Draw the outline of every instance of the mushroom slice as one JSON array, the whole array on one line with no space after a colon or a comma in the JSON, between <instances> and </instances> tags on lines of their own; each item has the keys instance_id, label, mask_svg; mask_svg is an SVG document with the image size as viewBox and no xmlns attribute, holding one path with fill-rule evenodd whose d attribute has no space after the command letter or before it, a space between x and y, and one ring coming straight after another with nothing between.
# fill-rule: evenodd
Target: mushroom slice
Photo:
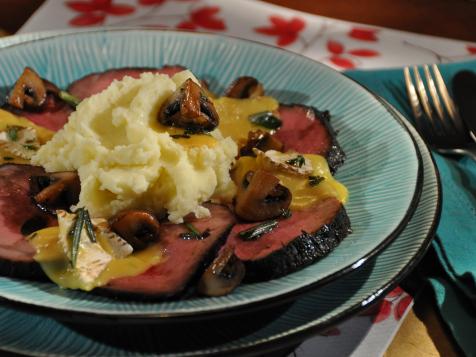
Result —
<instances>
[{"instance_id":1,"label":"mushroom slice","mask_svg":"<svg viewBox=\"0 0 476 357\"><path fill-rule=\"evenodd\" d=\"M151 212L140 210L126 210L120 212L110 219L110 223L111 229L132 246L135 250L139 250L145 248L147 244L158 239L160 224L156 217Z\"/></svg>"},{"instance_id":2,"label":"mushroom slice","mask_svg":"<svg viewBox=\"0 0 476 357\"><path fill-rule=\"evenodd\" d=\"M225 92L225 96L228 97L240 99L249 98L253 98L265 95L264 94L264 88L262 84L256 79L252 77L248 76L243 76L236 79Z\"/></svg>"},{"instance_id":3,"label":"mushroom slice","mask_svg":"<svg viewBox=\"0 0 476 357\"><path fill-rule=\"evenodd\" d=\"M197 289L199 293L208 296L222 296L228 294L237 287L245 276L245 266L234 254L233 248L229 247L224 247L208 268L204 272L198 283Z\"/></svg>"},{"instance_id":4,"label":"mushroom slice","mask_svg":"<svg viewBox=\"0 0 476 357\"><path fill-rule=\"evenodd\" d=\"M217 127L219 122L219 118L214 106L200 86L191 79L187 79L182 85L162 106L158 115L159 122L164 125L185 128L192 132L198 132L211 131Z\"/></svg>"},{"instance_id":5,"label":"mushroom slice","mask_svg":"<svg viewBox=\"0 0 476 357\"><path fill-rule=\"evenodd\" d=\"M313 168L311 162L302 155L298 153L290 152L283 153L275 150L269 150L265 152L255 148L253 150L258 159L262 163L264 168L270 170L270 171L277 170L284 172L292 173L296 175L303 176L308 176L313 173Z\"/></svg>"},{"instance_id":6,"label":"mushroom slice","mask_svg":"<svg viewBox=\"0 0 476 357\"><path fill-rule=\"evenodd\" d=\"M72 171L50 173L46 175L30 177L30 192L38 206L44 210L54 214L57 209L69 209L70 206L76 204L79 200L80 188L81 190L79 177L77 173Z\"/></svg>"},{"instance_id":7,"label":"mushroom slice","mask_svg":"<svg viewBox=\"0 0 476 357\"><path fill-rule=\"evenodd\" d=\"M253 150L255 148L263 152L270 150L282 151L284 147L283 143L269 133L261 130L257 130L255 131L250 131L248 134L248 140L246 144L240 149L240 156L256 156Z\"/></svg>"},{"instance_id":8,"label":"mushroom slice","mask_svg":"<svg viewBox=\"0 0 476 357\"><path fill-rule=\"evenodd\" d=\"M258 170L254 172L250 170L244 177L242 185L238 188L235 205L235 212L239 217L248 221L261 221L277 217L289 208L292 197L290 190L281 184L278 178L266 171L262 170Z\"/></svg>"},{"instance_id":9,"label":"mushroom slice","mask_svg":"<svg viewBox=\"0 0 476 357\"><path fill-rule=\"evenodd\" d=\"M26 67L14 86L8 98L8 104L18 109L24 109L25 107L32 108L40 108L45 103L47 95L47 90L43 81L39 75L34 70L29 67Z\"/></svg>"}]
</instances>

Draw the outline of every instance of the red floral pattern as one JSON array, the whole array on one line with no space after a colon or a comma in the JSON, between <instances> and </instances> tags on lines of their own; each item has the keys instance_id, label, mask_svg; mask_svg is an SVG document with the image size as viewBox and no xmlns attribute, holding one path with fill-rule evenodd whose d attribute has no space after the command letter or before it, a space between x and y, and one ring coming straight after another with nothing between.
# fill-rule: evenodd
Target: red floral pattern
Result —
<instances>
[{"instance_id":1,"label":"red floral pattern","mask_svg":"<svg viewBox=\"0 0 476 357\"><path fill-rule=\"evenodd\" d=\"M409 295L408 295L404 297L397 303L397 305L394 309L394 316L396 320L400 320L403 315L412 301L412 297Z\"/></svg>"},{"instance_id":2,"label":"red floral pattern","mask_svg":"<svg viewBox=\"0 0 476 357\"><path fill-rule=\"evenodd\" d=\"M269 21L271 22L271 26L267 27L260 27L254 28L255 32L269 36L277 36L276 43L277 45L283 47L289 45L293 43L298 39L300 34L304 29L306 25L305 21L298 17L294 17L287 21L284 17L274 15L269 17Z\"/></svg>"},{"instance_id":3,"label":"red floral pattern","mask_svg":"<svg viewBox=\"0 0 476 357\"><path fill-rule=\"evenodd\" d=\"M361 48L346 50L344 45L342 43L335 40L329 39L327 42L327 48L331 55L329 58L330 62L339 67L346 69L352 69L356 67L356 62L350 57L373 57L380 56L379 52L371 49Z\"/></svg>"},{"instance_id":4,"label":"red floral pattern","mask_svg":"<svg viewBox=\"0 0 476 357\"><path fill-rule=\"evenodd\" d=\"M203 6L191 12L188 19L179 23L176 27L180 29L195 30L199 28L203 28L209 30L221 31L226 30L226 26L224 20L215 16L220 12L220 8L217 6Z\"/></svg>"},{"instance_id":5,"label":"red floral pattern","mask_svg":"<svg viewBox=\"0 0 476 357\"><path fill-rule=\"evenodd\" d=\"M378 39L376 35L378 31L377 29L361 28L354 27L349 31L348 36L354 39L364 41L374 41L372 42L378 41Z\"/></svg>"},{"instance_id":6,"label":"red floral pattern","mask_svg":"<svg viewBox=\"0 0 476 357\"><path fill-rule=\"evenodd\" d=\"M471 54L476 54L476 46L468 45L467 46L467 51Z\"/></svg>"},{"instance_id":7,"label":"red floral pattern","mask_svg":"<svg viewBox=\"0 0 476 357\"><path fill-rule=\"evenodd\" d=\"M112 0L90 0L86 1L67 1L65 5L72 10L81 13L69 21L69 24L73 26L89 26L102 24L106 18L107 15L122 16L130 14L134 12L135 8L131 6L123 4L114 4Z\"/></svg>"},{"instance_id":8,"label":"red floral pattern","mask_svg":"<svg viewBox=\"0 0 476 357\"><path fill-rule=\"evenodd\" d=\"M413 299L410 295L406 294L404 290L398 286L396 288L386 295L384 299L368 308L359 314L361 316L370 316L373 323L378 323L385 320L391 316L392 310L395 320L399 321L408 308L411 303Z\"/></svg>"}]
</instances>

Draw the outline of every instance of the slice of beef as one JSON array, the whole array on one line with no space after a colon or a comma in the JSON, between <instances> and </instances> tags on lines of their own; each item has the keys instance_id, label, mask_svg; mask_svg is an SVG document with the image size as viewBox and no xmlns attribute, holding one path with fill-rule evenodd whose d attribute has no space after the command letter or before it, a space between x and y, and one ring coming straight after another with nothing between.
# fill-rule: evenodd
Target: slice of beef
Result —
<instances>
[{"instance_id":1,"label":"slice of beef","mask_svg":"<svg viewBox=\"0 0 476 357\"><path fill-rule=\"evenodd\" d=\"M284 151L291 150L306 154L318 154L326 157L332 174L344 163L345 155L336 138L336 133L330 125L330 115L328 111L322 112L312 107L298 104L288 105L281 104L279 108L279 113L283 124L274 136L284 144Z\"/></svg>"},{"instance_id":2,"label":"slice of beef","mask_svg":"<svg viewBox=\"0 0 476 357\"><path fill-rule=\"evenodd\" d=\"M283 276L309 265L330 252L339 244L342 239L350 233L350 222L346 213L345 209L339 201L333 198L328 198L305 210L293 212L290 218L279 220L278 226L268 233L254 240L243 240L238 233L256 225L256 223L249 223L237 224L232 230L226 244L233 246L236 257L243 261L246 267L246 281L259 281L268 280Z\"/></svg>"},{"instance_id":3,"label":"slice of beef","mask_svg":"<svg viewBox=\"0 0 476 357\"><path fill-rule=\"evenodd\" d=\"M183 66L169 66L167 65L161 68L121 68L113 69L102 72L90 74L80 79L73 82L68 88L68 92L81 99L85 98L98 93L105 89L115 80L121 80L123 77L128 76L135 78L139 78L142 73L147 72L166 74L171 76L185 69Z\"/></svg>"},{"instance_id":4,"label":"slice of beef","mask_svg":"<svg viewBox=\"0 0 476 357\"><path fill-rule=\"evenodd\" d=\"M105 288L121 293L136 294L157 297L170 297L181 293L192 280L200 275L216 253L235 221L233 214L224 206L211 204L207 206L211 213L210 218L185 220L191 223L201 232L209 229L209 235L202 239L183 239L180 234L188 231L184 224L162 224L160 231L160 243L164 248L166 259L138 276L114 279Z\"/></svg>"},{"instance_id":5,"label":"slice of beef","mask_svg":"<svg viewBox=\"0 0 476 357\"><path fill-rule=\"evenodd\" d=\"M33 257L35 253L35 249L27 240L25 236L34 231L45 227L57 225L56 219L51 215L44 212L37 207L30 196L29 191L29 178L34 175L42 175L46 173L41 167L28 165L10 164L5 164L0 166L0 274L5 275L25 278L40 277L44 276L38 265L34 262Z\"/></svg>"}]
</instances>

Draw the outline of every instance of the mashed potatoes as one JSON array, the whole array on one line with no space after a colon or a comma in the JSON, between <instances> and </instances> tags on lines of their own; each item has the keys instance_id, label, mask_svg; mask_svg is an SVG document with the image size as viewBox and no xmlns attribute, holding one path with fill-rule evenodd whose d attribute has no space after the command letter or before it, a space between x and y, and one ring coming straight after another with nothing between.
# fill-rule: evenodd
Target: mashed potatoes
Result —
<instances>
[{"instance_id":1,"label":"mashed potatoes","mask_svg":"<svg viewBox=\"0 0 476 357\"><path fill-rule=\"evenodd\" d=\"M144 74L138 79L127 77L120 81L113 82L106 90L81 102L63 129L41 148L33 158L31 163L43 166L48 172L77 170L81 181L81 192L78 206L87 208L93 217L109 217L121 210L129 208L151 209L156 212L168 212L169 221L180 223L185 215L192 212L199 218L209 215L208 210L200 204L211 199L226 201L233 197L235 188L229 174L229 170L237 153L237 145L229 138L224 139L217 129L211 136L195 135L190 139L173 139L168 132L177 129L162 127L157 120L157 113L162 103L188 78L196 79L190 71L183 71L170 78L166 75Z\"/></svg>"}]
</instances>

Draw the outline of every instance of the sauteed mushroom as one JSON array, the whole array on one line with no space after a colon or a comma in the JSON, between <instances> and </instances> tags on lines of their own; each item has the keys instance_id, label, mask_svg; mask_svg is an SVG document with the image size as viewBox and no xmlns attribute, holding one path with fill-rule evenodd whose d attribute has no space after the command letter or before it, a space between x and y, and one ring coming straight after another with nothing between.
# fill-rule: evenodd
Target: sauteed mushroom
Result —
<instances>
[{"instance_id":1,"label":"sauteed mushroom","mask_svg":"<svg viewBox=\"0 0 476 357\"><path fill-rule=\"evenodd\" d=\"M202 88L192 80L188 79L163 105L159 112L159 120L163 125L179 127L198 132L210 131L216 128L219 122L219 117L212 102L208 98Z\"/></svg>"},{"instance_id":2,"label":"sauteed mushroom","mask_svg":"<svg viewBox=\"0 0 476 357\"><path fill-rule=\"evenodd\" d=\"M253 148L256 148L264 152L271 150L282 151L284 147L283 143L273 136L267 132L260 130L250 131L248 134L248 140L246 144L240 149L240 156L256 156L254 152L253 153Z\"/></svg>"},{"instance_id":3,"label":"sauteed mushroom","mask_svg":"<svg viewBox=\"0 0 476 357\"><path fill-rule=\"evenodd\" d=\"M244 76L236 79L225 92L225 96L228 97L241 99L248 98L253 98L265 95L264 94L264 90L263 86L259 81L252 77L248 76Z\"/></svg>"},{"instance_id":4,"label":"sauteed mushroom","mask_svg":"<svg viewBox=\"0 0 476 357\"><path fill-rule=\"evenodd\" d=\"M40 176L32 176L30 179L30 191L34 200L40 208L54 214L56 209L63 209L67 210L72 205L77 203L79 199L80 187L80 182L78 174L75 172L57 172Z\"/></svg>"},{"instance_id":5,"label":"sauteed mushroom","mask_svg":"<svg viewBox=\"0 0 476 357\"><path fill-rule=\"evenodd\" d=\"M43 81L39 75L34 70L29 67L26 67L14 86L8 98L8 104L18 109L24 109L25 107L32 108L39 108L46 102L47 90Z\"/></svg>"},{"instance_id":6,"label":"sauteed mushroom","mask_svg":"<svg viewBox=\"0 0 476 357\"><path fill-rule=\"evenodd\" d=\"M242 186L238 188L235 206L235 212L239 217L249 221L261 221L279 216L284 211L288 209L291 202L292 194L287 188L279 183L279 179L273 175L263 170L258 170L254 172L250 171L245 175Z\"/></svg>"},{"instance_id":7,"label":"sauteed mushroom","mask_svg":"<svg viewBox=\"0 0 476 357\"><path fill-rule=\"evenodd\" d=\"M208 296L222 296L228 294L238 286L244 277L245 273L245 265L234 255L233 248L229 247L224 247L219 254L205 271L199 281L197 288L199 293Z\"/></svg>"},{"instance_id":8,"label":"sauteed mushroom","mask_svg":"<svg viewBox=\"0 0 476 357\"><path fill-rule=\"evenodd\" d=\"M158 220L152 213L141 210L126 210L120 212L110 219L110 223L111 229L129 243L135 250L139 250L145 248L149 242L155 241L158 238L160 225Z\"/></svg>"}]
</instances>

